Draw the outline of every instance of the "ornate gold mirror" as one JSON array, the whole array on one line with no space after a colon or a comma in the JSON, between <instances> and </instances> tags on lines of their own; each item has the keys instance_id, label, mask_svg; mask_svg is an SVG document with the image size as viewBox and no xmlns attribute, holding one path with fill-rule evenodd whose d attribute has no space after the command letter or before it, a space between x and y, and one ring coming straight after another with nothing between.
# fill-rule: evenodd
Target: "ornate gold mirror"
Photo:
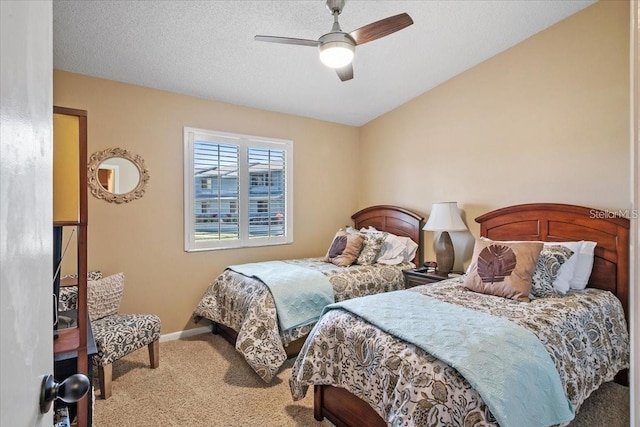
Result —
<instances>
[{"instance_id":1,"label":"ornate gold mirror","mask_svg":"<svg viewBox=\"0 0 640 427\"><path fill-rule=\"evenodd\" d=\"M91 154L88 166L88 184L93 196L108 202L121 203L127 203L143 196L149 179L149 174L141 157L121 148L111 148Z\"/></svg>"}]
</instances>

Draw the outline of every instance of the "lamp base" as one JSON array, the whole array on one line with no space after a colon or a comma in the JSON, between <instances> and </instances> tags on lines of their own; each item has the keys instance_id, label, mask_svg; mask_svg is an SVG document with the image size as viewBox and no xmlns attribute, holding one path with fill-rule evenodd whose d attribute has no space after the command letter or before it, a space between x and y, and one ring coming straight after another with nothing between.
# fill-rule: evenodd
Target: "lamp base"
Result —
<instances>
[{"instance_id":1,"label":"lamp base","mask_svg":"<svg viewBox=\"0 0 640 427\"><path fill-rule=\"evenodd\" d=\"M454 262L454 248L449 233L446 231L442 231L434 243L434 247L436 256L437 267L436 272L442 275L448 275L452 270Z\"/></svg>"}]
</instances>

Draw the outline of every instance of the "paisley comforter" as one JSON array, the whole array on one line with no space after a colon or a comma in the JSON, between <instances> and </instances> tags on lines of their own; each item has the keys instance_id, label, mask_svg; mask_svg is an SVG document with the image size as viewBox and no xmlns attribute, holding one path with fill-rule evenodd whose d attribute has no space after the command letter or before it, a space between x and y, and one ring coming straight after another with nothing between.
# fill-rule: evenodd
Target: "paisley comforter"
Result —
<instances>
[{"instance_id":1,"label":"paisley comforter","mask_svg":"<svg viewBox=\"0 0 640 427\"><path fill-rule=\"evenodd\" d=\"M284 347L296 340L305 336L311 331L313 324L284 331L279 330L275 305L271 294L266 286L258 280L244 276L226 269L207 289L193 313L195 321L205 318L231 328L237 332L236 348L259 376L266 382L270 382L283 364L287 357ZM284 261L295 265L320 271L328 277L334 291L336 302L356 297L403 289L404 281L402 270L414 267L411 263L392 265L375 264L367 266L353 265L349 267L341 267L325 262L319 257Z\"/></svg>"},{"instance_id":2,"label":"paisley comforter","mask_svg":"<svg viewBox=\"0 0 640 427\"><path fill-rule=\"evenodd\" d=\"M331 310L321 318L305 343L292 369L290 385L294 401L305 397L309 385L324 384L342 387L369 403L390 426L498 425L479 395L457 371L429 354L386 333L343 310ZM566 295L535 299L530 303L523 303L498 297L480 294L465 289L460 278L412 288L405 292L418 292L459 305L508 319L534 333L546 348L558 370L566 394L577 412L586 398L604 382L612 380L618 371L629 366L629 337L622 307L618 299L609 292L593 289L573 291Z\"/></svg>"}]
</instances>

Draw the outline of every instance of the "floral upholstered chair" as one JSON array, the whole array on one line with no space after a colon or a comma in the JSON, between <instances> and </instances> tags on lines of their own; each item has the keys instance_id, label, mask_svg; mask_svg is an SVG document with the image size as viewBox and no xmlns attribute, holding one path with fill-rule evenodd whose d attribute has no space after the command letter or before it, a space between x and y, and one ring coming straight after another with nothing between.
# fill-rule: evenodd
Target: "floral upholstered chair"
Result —
<instances>
[{"instance_id":1,"label":"floral upholstered chair","mask_svg":"<svg viewBox=\"0 0 640 427\"><path fill-rule=\"evenodd\" d=\"M112 393L112 363L145 346L148 347L151 368L157 368L159 364L159 343L161 322L157 315L147 314L118 314L124 288L124 273L119 273L108 277L95 280L89 280L87 286L87 306L97 350L97 354L92 357L93 364L97 366L102 399L108 399Z\"/></svg>"}]
</instances>

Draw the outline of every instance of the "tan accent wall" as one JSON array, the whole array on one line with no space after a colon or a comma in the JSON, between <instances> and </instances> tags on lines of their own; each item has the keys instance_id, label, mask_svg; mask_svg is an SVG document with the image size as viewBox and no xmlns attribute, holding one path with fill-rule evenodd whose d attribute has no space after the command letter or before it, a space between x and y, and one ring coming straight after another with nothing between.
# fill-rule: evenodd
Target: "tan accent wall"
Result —
<instances>
[{"instance_id":1,"label":"tan accent wall","mask_svg":"<svg viewBox=\"0 0 640 427\"><path fill-rule=\"evenodd\" d=\"M78 194L79 182L78 170L79 146L79 117L60 114L53 114L53 212L53 221L66 221L77 222L79 218L79 198Z\"/></svg>"},{"instance_id":2,"label":"tan accent wall","mask_svg":"<svg viewBox=\"0 0 640 427\"><path fill-rule=\"evenodd\" d=\"M474 237L480 233L474 218L490 210L514 204L537 202L557 202L612 209L628 208L630 187L629 148L629 3L625 1L600 1L369 123L361 128L361 172L363 183L359 201L360 207L379 202L393 203L414 209L428 217L432 202L457 201L464 212L464 218ZM460 248L470 241L471 235L457 232L451 238L465 257L471 257L468 245L466 252ZM432 232L425 232L425 258L433 260ZM456 267L462 267L458 256Z\"/></svg>"},{"instance_id":3,"label":"tan accent wall","mask_svg":"<svg viewBox=\"0 0 640 427\"><path fill-rule=\"evenodd\" d=\"M123 205L113 205L89 196L89 269L101 269L107 274L125 271L126 283L122 311L159 313L164 334L192 327L190 316L206 287L228 264L324 254L337 228L346 224L357 208L380 203L404 206L427 216L432 202L456 200L473 234L451 233L457 246L468 246L479 230L472 218L495 208L527 202L558 202L613 209L629 207L629 4L624 1L602 1L590 7L473 68L358 129L351 127L190 97L54 70L54 105L88 110L89 154L110 147L122 147L142 156L150 172L149 188L142 199ZM192 253L183 252L182 130L187 126L294 140L295 243L287 246ZM425 232L426 259L433 259L432 232Z\"/></svg>"},{"instance_id":4,"label":"tan accent wall","mask_svg":"<svg viewBox=\"0 0 640 427\"><path fill-rule=\"evenodd\" d=\"M125 271L125 289L122 305L122 312L155 313L161 316L163 334L179 331L193 326L190 321L192 312L208 285L227 265L254 261L324 255L337 229L347 224L357 207L359 142L357 128L190 97L167 92L54 70L54 105L88 110L88 154L111 147L120 147L142 156L151 176L144 198L118 206L89 196L88 229L88 265L90 270L101 269L105 275ZM294 243L290 245L260 248L185 253L183 243L183 126L294 140Z\"/></svg>"}]
</instances>

